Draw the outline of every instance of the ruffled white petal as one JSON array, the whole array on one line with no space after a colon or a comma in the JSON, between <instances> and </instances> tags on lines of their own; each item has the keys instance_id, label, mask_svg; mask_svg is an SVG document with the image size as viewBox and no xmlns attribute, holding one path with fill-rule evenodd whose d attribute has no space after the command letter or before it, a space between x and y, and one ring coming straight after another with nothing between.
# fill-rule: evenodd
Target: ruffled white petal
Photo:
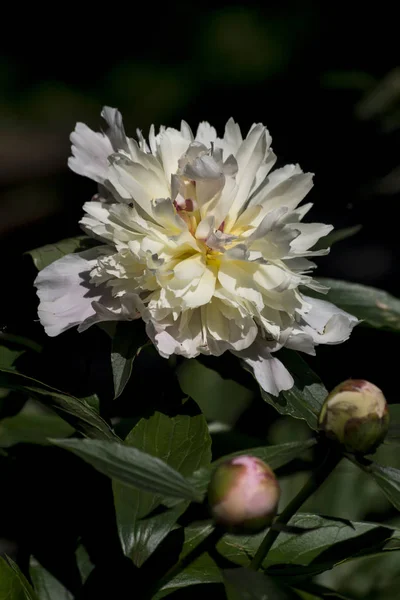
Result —
<instances>
[{"instance_id":1,"label":"ruffled white petal","mask_svg":"<svg viewBox=\"0 0 400 600\"><path fill-rule=\"evenodd\" d=\"M188 124L182 121L180 131L162 126L157 133L152 125L147 142L139 130L137 141L126 137L120 113L115 108L105 107L102 114L108 126L105 134L94 132L80 123L71 137L73 145L70 167L100 183L102 197L85 204L81 226L91 235L106 243L105 248L63 258L42 271L35 282L40 299L39 316L50 336L76 325L82 330L101 320L144 318L149 336L163 357L178 354L191 358L203 353L218 356L229 350L244 359L264 390L274 395L293 386L293 381L283 364L271 354L283 347L314 355L317 344L337 344L348 338L357 319L327 302L302 295L300 286L323 292L325 288L310 275L315 266L307 257L326 254L330 249L313 250L315 243L332 229L329 225L301 222L312 204L299 205L312 186L312 174L303 172L297 164L271 171L276 159L271 147L271 137L263 124L253 124L244 140L238 125L231 119L227 122L223 138L218 138L216 130L209 123L201 122L194 137Z\"/></svg>"},{"instance_id":2,"label":"ruffled white petal","mask_svg":"<svg viewBox=\"0 0 400 600\"><path fill-rule=\"evenodd\" d=\"M303 331L312 337L315 343L334 344L338 344L343 342L349 338L352 330L359 322L357 318L332 304L326 301L306 296L304 296L304 300L309 304L309 310L299 311L305 323L302 327Z\"/></svg>"},{"instance_id":3,"label":"ruffled white petal","mask_svg":"<svg viewBox=\"0 0 400 600\"><path fill-rule=\"evenodd\" d=\"M96 266L99 255L104 253L104 248L100 248L96 248L79 253L68 255L52 263L41 271L39 273L34 282L40 302L38 309L39 318L47 334L52 337L57 335L66 330L82 323L97 313L93 307L93 302L100 301L105 291L101 286L97 288L90 284L90 271Z\"/></svg>"},{"instance_id":4,"label":"ruffled white petal","mask_svg":"<svg viewBox=\"0 0 400 600\"><path fill-rule=\"evenodd\" d=\"M248 365L253 373L255 378L263 390L271 395L278 396L281 391L288 390L293 386L294 380L282 362L276 358L272 356L262 339L257 339L255 343L249 348L239 353L233 352L238 356Z\"/></svg>"},{"instance_id":5,"label":"ruffled white petal","mask_svg":"<svg viewBox=\"0 0 400 600\"><path fill-rule=\"evenodd\" d=\"M69 168L76 173L94 180L99 183L103 183L107 179L108 167L108 157L113 153L113 148L110 140L106 135L92 131L89 127L82 123L77 123L75 130L70 137L72 144L72 152L73 156L69 158L68 163Z\"/></svg>"}]
</instances>

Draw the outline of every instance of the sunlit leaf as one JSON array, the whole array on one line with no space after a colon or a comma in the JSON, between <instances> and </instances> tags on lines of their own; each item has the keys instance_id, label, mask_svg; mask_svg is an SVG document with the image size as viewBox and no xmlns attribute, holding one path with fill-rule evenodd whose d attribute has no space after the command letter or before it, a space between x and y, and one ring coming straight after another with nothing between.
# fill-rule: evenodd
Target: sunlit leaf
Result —
<instances>
[{"instance_id":1,"label":"sunlit leaf","mask_svg":"<svg viewBox=\"0 0 400 600\"><path fill-rule=\"evenodd\" d=\"M328 393L322 382L303 359L295 351L281 350L277 356L281 360L292 375L294 379L294 386L289 390L281 392L278 397L269 394L261 390L262 397L280 413L286 415L305 420L312 429L318 430L318 417L323 403Z\"/></svg>"},{"instance_id":2,"label":"sunlit leaf","mask_svg":"<svg viewBox=\"0 0 400 600\"><path fill-rule=\"evenodd\" d=\"M34 559L31 559L30 568L30 575L37 595L40 600L73 600L73 595L50 573Z\"/></svg>"},{"instance_id":3,"label":"sunlit leaf","mask_svg":"<svg viewBox=\"0 0 400 600\"><path fill-rule=\"evenodd\" d=\"M20 570L16 563L9 558L2 558L0 555L0 600L40 600Z\"/></svg>"},{"instance_id":4,"label":"sunlit leaf","mask_svg":"<svg viewBox=\"0 0 400 600\"><path fill-rule=\"evenodd\" d=\"M267 573L293 585L297 581L303 581L312 576L330 569L335 565L357 557L374 555L378 552L400 551L400 529L381 526L373 523L355 522L309 514L298 514L291 519L290 525L311 530L301 535L283 532L279 535L263 563ZM262 532L253 536L225 535L217 545L218 555L233 565L246 567L255 554L265 534ZM172 580L165 585L164 589L176 589L195 584L221 582L222 578L220 569L210 554L205 553ZM181 554L182 558L209 535L212 530L212 525L208 523L200 523L185 528L185 541Z\"/></svg>"},{"instance_id":5,"label":"sunlit leaf","mask_svg":"<svg viewBox=\"0 0 400 600\"><path fill-rule=\"evenodd\" d=\"M105 475L135 488L168 497L194 501L199 501L199 495L193 486L177 471L161 460L146 453L118 442L94 440L66 439L68 440L52 440L53 443L72 452L85 460Z\"/></svg>"},{"instance_id":6,"label":"sunlit leaf","mask_svg":"<svg viewBox=\"0 0 400 600\"><path fill-rule=\"evenodd\" d=\"M193 402L185 402L186 413L170 417L158 412L147 418L141 419L125 440L125 444L157 457L187 477L200 467L209 465L211 458L211 442L206 421ZM186 502L160 514L143 519L163 501L162 496L133 489L115 481L113 487L118 527L121 540L125 554L132 557L138 567L143 563L167 534L186 507Z\"/></svg>"}]
</instances>

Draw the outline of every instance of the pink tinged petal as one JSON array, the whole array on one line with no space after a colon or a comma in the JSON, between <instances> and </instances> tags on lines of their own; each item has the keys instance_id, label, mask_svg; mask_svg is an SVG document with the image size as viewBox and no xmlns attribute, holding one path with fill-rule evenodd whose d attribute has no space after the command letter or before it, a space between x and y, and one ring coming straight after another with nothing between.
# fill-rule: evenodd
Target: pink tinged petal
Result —
<instances>
[{"instance_id":1,"label":"pink tinged petal","mask_svg":"<svg viewBox=\"0 0 400 600\"><path fill-rule=\"evenodd\" d=\"M248 365L253 373L256 380L264 391L277 397L281 391L288 390L293 387L294 381L292 377L282 362L272 356L265 345L262 339L258 338L249 348L240 352L233 352Z\"/></svg>"},{"instance_id":2,"label":"pink tinged petal","mask_svg":"<svg viewBox=\"0 0 400 600\"><path fill-rule=\"evenodd\" d=\"M183 171L185 177L196 182L196 198L203 218L206 214L207 210L205 205L221 192L225 183L225 177L221 165L216 162L212 156L205 155L186 165Z\"/></svg>"},{"instance_id":3,"label":"pink tinged petal","mask_svg":"<svg viewBox=\"0 0 400 600\"><path fill-rule=\"evenodd\" d=\"M153 214L156 221L166 229L169 235L178 235L183 231L187 231L188 227L184 220L177 213L170 199L168 198L161 198L153 201Z\"/></svg>"},{"instance_id":4,"label":"pink tinged petal","mask_svg":"<svg viewBox=\"0 0 400 600\"><path fill-rule=\"evenodd\" d=\"M38 309L39 318L47 334L53 337L68 329L80 324L87 319L95 314L92 303L100 300L105 292L103 286L95 287L89 283L90 272L97 263L97 258L106 251L113 252L113 250L102 247L78 253L68 255L52 263L41 271L39 273L34 282L40 302Z\"/></svg>"},{"instance_id":5,"label":"pink tinged petal","mask_svg":"<svg viewBox=\"0 0 400 600\"><path fill-rule=\"evenodd\" d=\"M113 152L113 148L109 138L105 135L101 133L97 133L93 131L83 123L77 123L74 131L70 137L72 144L72 152L73 156L69 158L68 163L69 168L76 173L94 180L99 183L103 183L107 179L108 169L108 158Z\"/></svg>"}]
</instances>

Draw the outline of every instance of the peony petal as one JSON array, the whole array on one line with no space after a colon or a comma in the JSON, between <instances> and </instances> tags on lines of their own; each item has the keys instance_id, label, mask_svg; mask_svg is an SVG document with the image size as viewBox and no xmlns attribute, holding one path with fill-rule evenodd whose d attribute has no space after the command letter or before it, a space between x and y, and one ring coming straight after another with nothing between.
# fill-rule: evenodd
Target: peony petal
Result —
<instances>
[{"instance_id":1,"label":"peony petal","mask_svg":"<svg viewBox=\"0 0 400 600\"><path fill-rule=\"evenodd\" d=\"M303 309L298 311L306 324L301 326L303 331L311 336L316 343L331 344L338 344L348 339L352 330L359 322L357 318L332 304L326 301L310 297L303 295L304 300L309 304L309 308Z\"/></svg>"},{"instance_id":2,"label":"peony petal","mask_svg":"<svg viewBox=\"0 0 400 600\"><path fill-rule=\"evenodd\" d=\"M106 134L110 141L114 151L123 150L128 151L128 145L123 124L122 116L120 112L115 108L104 106L101 115L106 121L109 127L109 128Z\"/></svg>"},{"instance_id":3,"label":"peony petal","mask_svg":"<svg viewBox=\"0 0 400 600\"><path fill-rule=\"evenodd\" d=\"M195 140L203 144L208 148L215 142L217 138L217 134L215 128L207 122L201 122L198 127L195 138Z\"/></svg>"},{"instance_id":4,"label":"peony petal","mask_svg":"<svg viewBox=\"0 0 400 600\"><path fill-rule=\"evenodd\" d=\"M68 165L71 170L78 174L89 178L99 183L103 183L108 178L108 158L113 152L113 148L109 138L105 135L101 133L97 133L93 131L83 123L77 123L74 131L70 137L72 144L72 152L73 156L68 159Z\"/></svg>"},{"instance_id":5,"label":"peony petal","mask_svg":"<svg viewBox=\"0 0 400 600\"><path fill-rule=\"evenodd\" d=\"M39 273L34 282L40 302L38 309L39 318L47 334L52 337L70 328L80 324L87 319L95 314L92 303L101 299L104 295L109 296L109 291L103 286L95 287L89 283L90 277L90 272L96 264L99 255L109 252L113 249L102 246L79 253L68 255L52 263L41 271Z\"/></svg>"},{"instance_id":6,"label":"peony petal","mask_svg":"<svg viewBox=\"0 0 400 600\"><path fill-rule=\"evenodd\" d=\"M281 391L288 390L292 388L294 381L292 377L284 365L276 358L272 356L262 339L258 338L249 348L240 352L232 352L243 360L250 368L253 373L256 380L264 391L277 397Z\"/></svg>"}]
</instances>

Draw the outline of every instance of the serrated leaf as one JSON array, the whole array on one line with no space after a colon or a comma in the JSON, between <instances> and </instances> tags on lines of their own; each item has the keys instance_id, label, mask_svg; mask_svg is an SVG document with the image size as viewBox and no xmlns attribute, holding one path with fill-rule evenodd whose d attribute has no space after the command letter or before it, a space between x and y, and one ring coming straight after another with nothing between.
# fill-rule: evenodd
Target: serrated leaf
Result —
<instances>
[{"instance_id":1,"label":"serrated leaf","mask_svg":"<svg viewBox=\"0 0 400 600\"><path fill-rule=\"evenodd\" d=\"M16 563L9 558L2 558L0 555L0 596L1 600L40 600L20 570Z\"/></svg>"},{"instance_id":2,"label":"serrated leaf","mask_svg":"<svg viewBox=\"0 0 400 600\"><path fill-rule=\"evenodd\" d=\"M115 334L112 340L111 362L113 375L114 389L114 398L118 398L122 393L131 376L133 363L141 348L148 340L142 319L129 322L118 322L116 326Z\"/></svg>"},{"instance_id":3,"label":"serrated leaf","mask_svg":"<svg viewBox=\"0 0 400 600\"><path fill-rule=\"evenodd\" d=\"M50 573L35 560L31 558L30 569L30 575L37 595L40 600L73 600L73 595Z\"/></svg>"},{"instance_id":4,"label":"serrated leaf","mask_svg":"<svg viewBox=\"0 0 400 600\"><path fill-rule=\"evenodd\" d=\"M294 378L294 385L290 390L282 391L277 397L269 394L261 390L262 397L280 413L286 415L305 420L311 429L318 430L318 417L323 403L328 394L327 390L320 379L312 370L308 365L296 352L283 349L277 355Z\"/></svg>"},{"instance_id":5,"label":"serrated leaf","mask_svg":"<svg viewBox=\"0 0 400 600\"><path fill-rule=\"evenodd\" d=\"M327 294L324 294L323 299L329 301L358 318L370 326L376 328L400 332L400 300L385 291L372 287L340 280L320 278L319 281L330 288ZM320 298L315 292L309 294Z\"/></svg>"},{"instance_id":6,"label":"serrated leaf","mask_svg":"<svg viewBox=\"0 0 400 600\"><path fill-rule=\"evenodd\" d=\"M70 395L60 391L30 377L25 376L9 370L0 369L0 388L4 388L18 391L30 397L35 399L54 410L62 418L68 423L86 436L96 438L114 440L118 438L104 420L83 401Z\"/></svg>"},{"instance_id":7,"label":"serrated leaf","mask_svg":"<svg viewBox=\"0 0 400 600\"><path fill-rule=\"evenodd\" d=\"M0 420L0 447L6 448L19 443L25 443L48 444L48 437L67 437L73 434L75 429L57 415L39 406L35 403L29 400L17 415Z\"/></svg>"},{"instance_id":8,"label":"serrated leaf","mask_svg":"<svg viewBox=\"0 0 400 600\"><path fill-rule=\"evenodd\" d=\"M222 572L227 596L227 600L298 600L298 595L288 588L284 588L280 586L269 577L262 573L244 568L236 568L234 569L224 569Z\"/></svg>"},{"instance_id":9,"label":"serrated leaf","mask_svg":"<svg viewBox=\"0 0 400 600\"><path fill-rule=\"evenodd\" d=\"M373 523L351 522L309 514L299 514L291 518L290 525L311 530L301 535L283 532L279 535L267 556L263 564L268 574L294 584L331 568L335 565L360 556L371 556L378 552L400 551L400 529L381 526ZM225 535L217 544L218 555L238 566L247 566L257 550L266 533L249 536ZM209 554L204 554L186 569L165 585L163 589L177 589L189 585L221 582L221 573L219 567ZM184 531L185 541L180 557L184 556L212 532L212 525L207 523L189 525Z\"/></svg>"},{"instance_id":10,"label":"serrated leaf","mask_svg":"<svg viewBox=\"0 0 400 600\"><path fill-rule=\"evenodd\" d=\"M270 446L251 448L245 451L238 451L220 458L212 463L209 469L203 468L193 474L192 480L198 489L205 494L213 469L224 461L239 455L247 454L259 458L267 463L274 470L290 462L314 446L316 442L315 438L311 438L302 442L292 442Z\"/></svg>"},{"instance_id":11,"label":"serrated leaf","mask_svg":"<svg viewBox=\"0 0 400 600\"><path fill-rule=\"evenodd\" d=\"M72 452L80 457L93 466L102 473L110 477L135 488L167 497L193 501L199 501L199 495L193 486L177 471L161 460L137 449L129 447L121 443L110 441L70 439L66 440L51 440L54 444Z\"/></svg>"},{"instance_id":12,"label":"serrated leaf","mask_svg":"<svg viewBox=\"0 0 400 600\"><path fill-rule=\"evenodd\" d=\"M66 255L86 250L100 244L95 240L87 236L80 236L64 239L52 244L47 245L28 251L25 253L31 256L35 266L39 271L43 269L47 266Z\"/></svg>"},{"instance_id":13,"label":"serrated leaf","mask_svg":"<svg viewBox=\"0 0 400 600\"><path fill-rule=\"evenodd\" d=\"M125 439L126 444L159 458L186 477L190 476L197 468L210 465L211 455L211 443L206 420L192 401L187 401L183 407L188 413L169 417L157 411L149 418L141 419ZM121 541L125 554L131 557L139 568L169 532L188 504L184 503L162 513L143 520L143 518L160 505L163 499L161 496L132 489L114 481L113 486L118 528Z\"/></svg>"}]
</instances>

